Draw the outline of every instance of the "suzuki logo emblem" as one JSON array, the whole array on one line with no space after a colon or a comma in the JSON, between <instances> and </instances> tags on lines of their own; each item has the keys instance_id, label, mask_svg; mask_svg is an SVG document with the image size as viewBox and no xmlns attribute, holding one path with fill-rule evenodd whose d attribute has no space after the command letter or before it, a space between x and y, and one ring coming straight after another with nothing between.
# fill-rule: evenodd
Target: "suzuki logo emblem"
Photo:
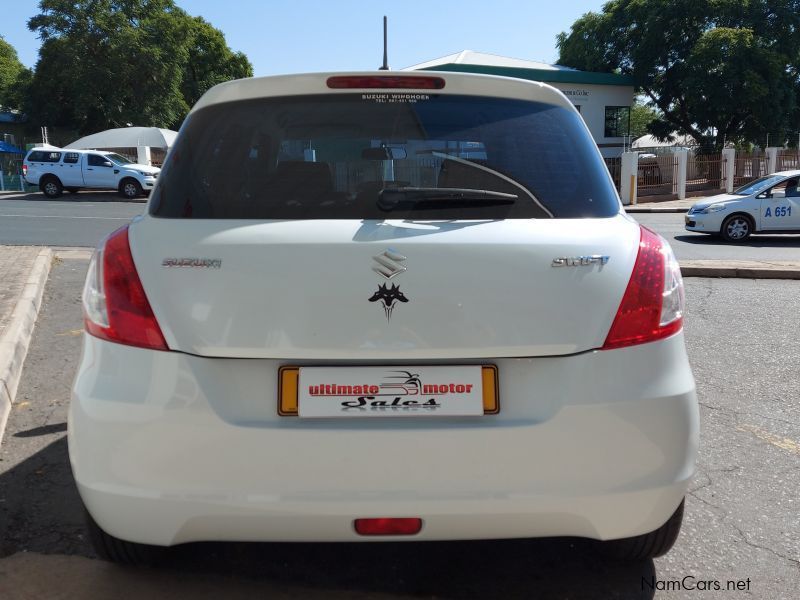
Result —
<instances>
[{"instance_id":1,"label":"suzuki logo emblem","mask_svg":"<svg viewBox=\"0 0 800 600\"><path fill-rule=\"evenodd\" d=\"M397 275L407 270L405 266L399 263L406 260L406 257L389 248L381 254L372 257L377 264L372 265L372 270L387 279L391 279Z\"/></svg>"}]
</instances>

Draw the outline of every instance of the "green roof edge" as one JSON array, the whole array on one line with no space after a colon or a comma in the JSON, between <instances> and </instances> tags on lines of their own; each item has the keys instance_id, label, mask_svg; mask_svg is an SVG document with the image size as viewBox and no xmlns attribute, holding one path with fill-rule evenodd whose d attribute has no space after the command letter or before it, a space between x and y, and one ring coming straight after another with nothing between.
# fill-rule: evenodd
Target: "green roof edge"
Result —
<instances>
[{"instance_id":1,"label":"green roof edge","mask_svg":"<svg viewBox=\"0 0 800 600\"><path fill-rule=\"evenodd\" d=\"M633 76L608 73L600 73L580 71L568 71L520 68L497 66L476 65L452 63L423 68L419 70L458 72L496 75L544 82L561 83L571 83L601 85L634 86Z\"/></svg>"}]
</instances>

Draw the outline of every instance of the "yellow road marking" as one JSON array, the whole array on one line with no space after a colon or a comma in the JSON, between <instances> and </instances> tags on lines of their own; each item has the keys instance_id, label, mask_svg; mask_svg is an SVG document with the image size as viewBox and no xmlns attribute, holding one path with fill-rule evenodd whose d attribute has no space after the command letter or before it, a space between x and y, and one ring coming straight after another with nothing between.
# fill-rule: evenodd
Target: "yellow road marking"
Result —
<instances>
[{"instance_id":1,"label":"yellow road marking","mask_svg":"<svg viewBox=\"0 0 800 600\"><path fill-rule=\"evenodd\" d=\"M742 425L737 426L737 430L751 433L760 439L769 443L770 444L794 454L800 455L800 443L788 438L786 438L776 435L752 425Z\"/></svg>"},{"instance_id":2,"label":"yellow road marking","mask_svg":"<svg viewBox=\"0 0 800 600\"><path fill-rule=\"evenodd\" d=\"M82 327L81 329L77 329L71 330L56 334L56 335L61 336L76 336L80 335L83 331Z\"/></svg>"}]
</instances>

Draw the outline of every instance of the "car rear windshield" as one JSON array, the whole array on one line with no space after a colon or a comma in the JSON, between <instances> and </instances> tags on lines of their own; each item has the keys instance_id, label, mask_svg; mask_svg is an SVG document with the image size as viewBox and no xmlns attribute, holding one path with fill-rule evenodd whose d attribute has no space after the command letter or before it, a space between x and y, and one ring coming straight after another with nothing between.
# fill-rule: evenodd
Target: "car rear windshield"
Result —
<instances>
[{"instance_id":1,"label":"car rear windshield","mask_svg":"<svg viewBox=\"0 0 800 600\"><path fill-rule=\"evenodd\" d=\"M545 103L492 97L434 94L359 93L353 94L282 97L232 102L209 106L190 115L163 168L149 210L156 217L216 219L418 219L584 218L613 216L620 208L606 169L577 111Z\"/></svg>"}]
</instances>

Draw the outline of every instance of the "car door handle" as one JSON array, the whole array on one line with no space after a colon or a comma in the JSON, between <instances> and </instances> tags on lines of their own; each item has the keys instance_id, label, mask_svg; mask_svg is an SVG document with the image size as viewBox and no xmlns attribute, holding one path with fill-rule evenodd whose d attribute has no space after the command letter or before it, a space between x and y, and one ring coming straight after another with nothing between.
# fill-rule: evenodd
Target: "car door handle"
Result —
<instances>
[{"instance_id":1,"label":"car door handle","mask_svg":"<svg viewBox=\"0 0 800 600\"><path fill-rule=\"evenodd\" d=\"M113 172L115 173L113 174L118 174L120 171L117 169L116 168Z\"/></svg>"},{"instance_id":2,"label":"car door handle","mask_svg":"<svg viewBox=\"0 0 800 600\"><path fill-rule=\"evenodd\" d=\"M87 168L87 170L94 170L91 168Z\"/></svg>"}]
</instances>

